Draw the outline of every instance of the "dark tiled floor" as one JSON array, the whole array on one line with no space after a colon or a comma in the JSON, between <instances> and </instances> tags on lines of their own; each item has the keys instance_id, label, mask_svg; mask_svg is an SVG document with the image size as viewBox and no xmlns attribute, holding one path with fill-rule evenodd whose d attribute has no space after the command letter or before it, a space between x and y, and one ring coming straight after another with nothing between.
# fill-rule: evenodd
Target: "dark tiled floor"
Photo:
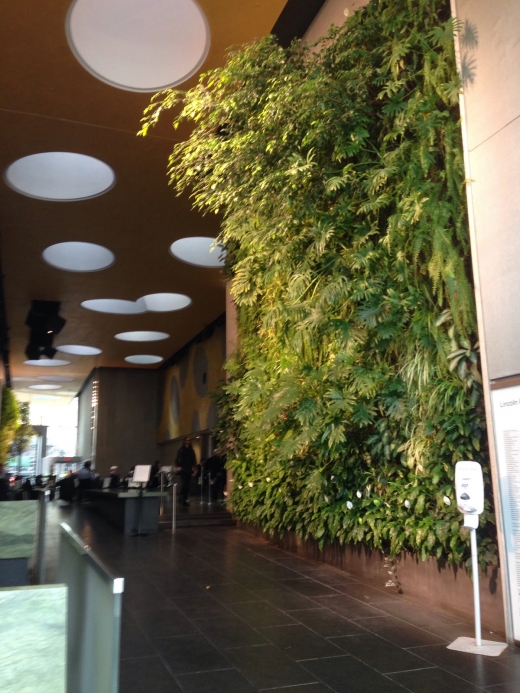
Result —
<instances>
[{"instance_id":1,"label":"dark tiled floor","mask_svg":"<svg viewBox=\"0 0 520 693\"><path fill-rule=\"evenodd\" d=\"M376 585L365 585L346 573L286 553L233 527L184 529L147 537L125 537L84 508L60 509L51 504L47 530L48 582L55 581L59 522L65 521L88 542L111 571L125 578L124 609L121 642L120 693L284 693L331 693L511 693L520 691L520 652L512 649L495 659L448 651L446 645L460 635L472 635L472 626L423 608Z\"/></svg>"}]
</instances>

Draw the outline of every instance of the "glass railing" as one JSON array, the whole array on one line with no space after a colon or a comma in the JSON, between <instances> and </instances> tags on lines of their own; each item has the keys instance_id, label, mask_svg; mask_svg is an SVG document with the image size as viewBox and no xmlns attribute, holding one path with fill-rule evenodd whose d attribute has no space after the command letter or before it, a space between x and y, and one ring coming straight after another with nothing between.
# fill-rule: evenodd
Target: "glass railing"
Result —
<instances>
[{"instance_id":1,"label":"glass railing","mask_svg":"<svg viewBox=\"0 0 520 693\"><path fill-rule=\"evenodd\" d=\"M66 584L69 588L68 595L68 639L67 666L67 693L118 693L119 659L122 601L122 595L124 588L124 578L114 576L95 555L90 547L63 522L61 528L58 582Z\"/></svg>"}]
</instances>

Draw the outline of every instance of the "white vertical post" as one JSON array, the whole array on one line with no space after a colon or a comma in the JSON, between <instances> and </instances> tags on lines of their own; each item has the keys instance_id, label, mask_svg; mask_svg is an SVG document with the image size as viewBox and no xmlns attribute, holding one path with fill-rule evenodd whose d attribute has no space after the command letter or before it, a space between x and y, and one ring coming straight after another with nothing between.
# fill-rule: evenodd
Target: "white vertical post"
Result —
<instances>
[{"instance_id":1,"label":"white vertical post","mask_svg":"<svg viewBox=\"0 0 520 693\"><path fill-rule=\"evenodd\" d=\"M476 529L470 528L471 548L472 570L474 601L475 623L475 638L477 647L482 646L481 631L480 596L479 589L479 568L477 548Z\"/></svg>"},{"instance_id":2,"label":"white vertical post","mask_svg":"<svg viewBox=\"0 0 520 693\"><path fill-rule=\"evenodd\" d=\"M176 520L176 514L177 492L177 484L173 484L172 487L172 532L171 530L172 536L175 532Z\"/></svg>"}]
</instances>

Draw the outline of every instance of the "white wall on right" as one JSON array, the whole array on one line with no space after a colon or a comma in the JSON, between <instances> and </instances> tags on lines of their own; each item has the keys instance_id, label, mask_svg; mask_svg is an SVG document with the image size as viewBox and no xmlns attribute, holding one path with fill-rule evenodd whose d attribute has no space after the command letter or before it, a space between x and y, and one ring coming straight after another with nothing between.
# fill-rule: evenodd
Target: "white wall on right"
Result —
<instances>
[{"instance_id":1,"label":"white wall on right","mask_svg":"<svg viewBox=\"0 0 520 693\"><path fill-rule=\"evenodd\" d=\"M332 25L341 26L345 21L348 15L352 14L358 9L367 4L368 0L328 0L320 10L305 34L303 39L308 43L313 43L326 34Z\"/></svg>"},{"instance_id":2,"label":"white wall on right","mask_svg":"<svg viewBox=\"0 0 520 693\"><path fill-rule=\"evenodd\" d=\"M520 81L518 75L520 60L520 2L516 0L452 0L453 10L462 24L458 37L465 109L464 128L466 139L466 157L469 176L470 213L473 230L473 247L475 280L481 303L481 337L484 341L489 380L520 374Z\"/></svg>"}]
</instances>

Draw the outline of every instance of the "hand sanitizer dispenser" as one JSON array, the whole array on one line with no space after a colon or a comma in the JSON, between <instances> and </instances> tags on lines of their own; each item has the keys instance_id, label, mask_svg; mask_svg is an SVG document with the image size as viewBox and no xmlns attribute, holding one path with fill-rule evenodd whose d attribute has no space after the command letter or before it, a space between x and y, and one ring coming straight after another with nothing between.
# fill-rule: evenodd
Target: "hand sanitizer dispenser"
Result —
<instances>
[{"instance_id":1,"label":"hand sanitizer dispenser","mask_svg":"<svg viewBox=\"0 0 520 693\"><path fill-rule=\"evenodd\" d=\"M471 461L461 461L456 464L455 471L455 487L457 504L459 511L465 515L470 515L477 516L475 525L472 521L467 525L465 516L465 526L478 526L478 516L484 511L484 487L482 469L479 463Z\"/></svg>"}]
</instances>

